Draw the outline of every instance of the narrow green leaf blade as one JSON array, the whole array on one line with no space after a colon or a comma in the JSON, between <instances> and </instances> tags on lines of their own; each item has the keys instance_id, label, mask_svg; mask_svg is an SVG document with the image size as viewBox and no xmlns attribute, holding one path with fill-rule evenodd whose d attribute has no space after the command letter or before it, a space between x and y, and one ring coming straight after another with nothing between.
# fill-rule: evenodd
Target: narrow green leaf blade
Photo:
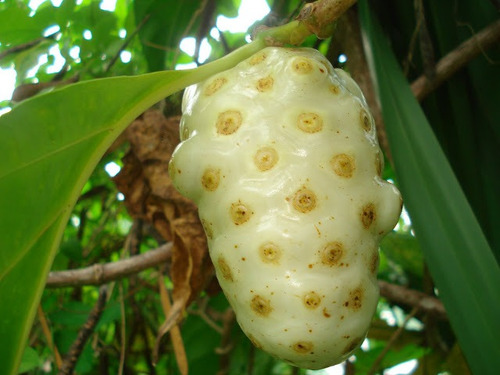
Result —
<instances>
[{"instance_id":1,"label":"narrow green leaf blade","mask_svg":"<svg viewBox=\"0 0 500 375\"><path fill-rule=\"evenodd\" d=\"M500 301L498 290L500 283L500 269L475 217L417 101L416 101L380 28L370 13L366 0L360 3L360 18L370 46L372 72L375 77L400 187L427 262L441 297L447 309L451 323L472 369L475 374L494 374L500 366L500 342L497 336L500 331Z\"/></svg>"}]
</instances>

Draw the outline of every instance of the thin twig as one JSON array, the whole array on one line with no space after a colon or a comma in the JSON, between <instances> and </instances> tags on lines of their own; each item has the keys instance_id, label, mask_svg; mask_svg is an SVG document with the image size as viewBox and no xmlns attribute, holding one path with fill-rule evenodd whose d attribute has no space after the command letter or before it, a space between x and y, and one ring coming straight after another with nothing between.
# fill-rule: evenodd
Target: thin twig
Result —
<instances>
[{"instance_id":1,"label":"thin twig","mask_svg":"<svg viewBox=\"0 0 500 375\"><path fill-rule=\"evenodd\" d=\"M136 27L132 33L128 36L120 47L118 51L113 57L108 64L105 69L105 73L108 73L112 67L116 62L120 55L130 43L137 34L147 22L151 16L151 14L147 14Z\"/></svg>"},{"instance_id":2,"label":"thin twig","mask_svg":"<svg viewBox=\"0 0 500 375\"><path fill-rule=\"evenodd\" d=\"M151 250L143 254L131 257L120 261L101 264L95 264L89 267L79 269L53 272L49 273L48 279L46 285L47 288L51 288L86 285L99 285L135 274L147 269L158 265L171 259L172 251L172 243L167 243L156 249Z\"/></svg>"},{"instance_id":3,"label":"thin twig","mask_svg":"<svg viewBox=\"0 0 500 375\"><path fill-rule=\"evenodd\" d=\"M223 333L223 328L218 325L208 314L207 311L208 305L208 298L206 297L198 300L198 308L196 309L192 309L189 311L190 313L198 316L213 329L218 333L222 335Z\"/></svg>"},{"instance_id":4,"label":"thin twig","mask_svg":"<svg viewBox=\"0 0 500 375\"><path fill-rule=\"evenodd\" d=\"M52 336L45 314L42 308L39 304L37 312L38 318L42 328L45 337L49 348L54 354L55 362L58 369L62 368L62 359L58 350L53 341Z\"/></svg>"},{"instance_id":5,"label":"thin twig","mask_svg":"<svg viewBox=\"0 0 500 375\"><path fill-rule=\"evenodd\" d=\"M125 307L124 298L123 285L121 282L119 285L119 293L120 309L121 321L120 330L121 334L120 357L118 375L122 375L123 373L125 360L126 344L126 320Z\"/></svg>"},{"instance_id":6,"label":"thin twig","mask_svg":"<svg viewBox=\"0 0 500 375\"><path fill-rule=\"evenodd\" d=\"M413 55L415 48L416 41L421 28L422 23L424 20L423 12L423 8L420 0L415 0L414 2L416 25L411 36L408 49L407 56L403 64L403 69L405 76L408 74L411 64L412 66Z\"/></svg>"},{"instance_id":7,"label":"thin twig","mask_svg":"<svg viewBox=\"0 0 500 375\"><path fill-rule=\"evenodd\" d=\"M29 49L47 40L51 39L55 39L58 34L60 34L60 32L58 31L54 33L47 36L38 38L32 41L15 46L12 47L0 53L0 60L11 54L12 54L24 51Z\"/></svg>"},{"instance_id":8,"label":"thin twig","mask_svg":"<svg viewBox=\"0 0 500 375\"><path fill-rule=\"evenodd\" d=\"M436 66L435 76L431 80L424 74L415 80L411 86L413 92L416 98L420 101L422 100L465 65L481 53L490 47L496 44L500 41L500 20L498 20L462 43L455 49L439 60Z\"/></svg>"},{"instance_id":9,"label":"thin twig","mask_svg":"<svg viewBox=\"0 0 500 375\"><path fill-rule=\"evenodd\" d=\"M419 306L415 306L412 310L409 315L407 315L404 321L400 327L396 330L384 348L377 357L374 361L367 375L372 375L376 372L385 356L403 332L408 321L416 315L419 310Z\"/></svg>"},{"instance_id":10,"label":"thin twig","mask_svg":"<svg viewBox=\"0 0 500 375\"><path fill-rule=\"evenodd\" d=\"M102 203L102 214L99 220L97 227L93 231L89 240L87 244L82 251L83 258L87 257L97 245L96 241L99 236L103 231L106 224L110 222L114 217L117 213L115 211L110 209L113 204L117 199L115 195L110 195L105 202Z\"/></svg>"},{"instance_id":11,"label":"thin twig","mask_svg":"<svg viewBox=\"0 0 500 375\"><path fill-rule=\"evenodd\" d=\"M105 306L107 294L107 286L105 285L100 287L99 294L96 304L91 311L87 319L87 320L78 333L77 337L71 346L57 375L71 375L73 372L79 357L87 341L94 330L100 318Z\"/></svg>"},{"instance_id":12,"label":"thin twig","mask_svg":"<svg viewBox=\"0 0 500 375\"><path fill-rule=\"evenodd\" d=\"M194 62L199 63L199 57L201 45L203 39L209 32L212 27L216 9L217 4L216 0L208 0L208 1L203 10L203 13L195 36L195 40L196 44L195 47L195 51L193 57Z\"/></svg>"},{"instance_id":13,"label":"thin twig","mask_svg":"<svg viewBox=\"0 0 500 375\"><path fill-rule=\"evenodd\" d=\"M223 331L222 331L220 347L216 349L216 353L220 355L219 364L219 369L216 375L228 375L230 368L230 355L234 347L234 344L231 339L232 337L232 329L234 325L235 321L235 315L234 311L230 307L224 312L223 325Z\"/></svg>"},{"instance_id":14,"label":"thin twig","mask_svg":"<svg viewBox=\"0 0 500 375\"><path fill-rule=\"evenodd\" d=\"M180 40L184 39L188 34L193 26L195 21L200 15L204 10L208 2L208 0L203 0L203 1L196 11L194 12L182 34ZM178 58L179 57L180 49L176 49L176 51L173 60L173 66L175 66Z\"/></svg>"}]
</instances>

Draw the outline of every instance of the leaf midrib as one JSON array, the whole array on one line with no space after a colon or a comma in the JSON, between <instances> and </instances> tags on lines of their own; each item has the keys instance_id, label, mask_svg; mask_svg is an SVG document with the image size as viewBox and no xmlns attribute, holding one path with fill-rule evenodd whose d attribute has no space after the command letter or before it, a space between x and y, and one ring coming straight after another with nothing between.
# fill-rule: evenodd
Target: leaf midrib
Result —
<instances>
[{"instance_id":1,"label":"leaf midrib","mask_svg":"<svg viewBox=\"0 0 500 375\"><path fill-rule=\"evenodd\" d=\"M29 161L19 165L3 174L0 174L0 182L6 177L10 175L27 167L31 166L48 158L52 156L62 152L74 146L84 142L103 133L107 133L114 128L104 128L91 133L83 137L77 139L73 141L55 149L47 153L45 153L36 158L29 160Z\"/></svg>"}]
</instances>

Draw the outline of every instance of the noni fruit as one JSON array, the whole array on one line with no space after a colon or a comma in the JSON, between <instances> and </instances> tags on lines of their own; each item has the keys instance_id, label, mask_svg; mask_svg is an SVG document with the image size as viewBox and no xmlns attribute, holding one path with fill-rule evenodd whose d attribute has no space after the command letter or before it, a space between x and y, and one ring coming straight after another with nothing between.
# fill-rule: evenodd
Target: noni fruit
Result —
<instances>
[{"instance_id":1,"label":"noni fruit","mask_svg":"<svg viewBox=\"0 0 500 375\"><path fill-rule=\"evenodd\" d=\"M375 310L379 294L376 278L378 263L378 245L381 237L393 228L399 217L402 202L398 189L381 178L383 158L378 144L373 120L360 89L346 72L332 67L325 57L313 49L268 47L234 67L186 89L183 100L183 115L180 126L181 142L176 149L169 166L169 172L176 188L198 205L200 218L208 239L209 249L219 282L236 315L238 323L254 345L287 362L300 367L314 369L323 368L343 361L363 342Z\"/></svg>"}]
</instances>

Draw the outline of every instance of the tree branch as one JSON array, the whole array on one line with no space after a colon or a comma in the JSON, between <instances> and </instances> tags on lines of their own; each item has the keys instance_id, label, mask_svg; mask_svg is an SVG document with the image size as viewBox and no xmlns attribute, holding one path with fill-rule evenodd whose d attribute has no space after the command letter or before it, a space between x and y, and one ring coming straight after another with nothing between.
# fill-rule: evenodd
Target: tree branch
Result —
<instances>
[{"instance_id":1,"label":"tree branch","mask_svg":"<svg viewBox=\"0 0 500 375\"><path fill-rule=\"evenodd\" d=\"M170 259L172 252L172 243L167 243L158 248L139 255L115 262L94 265L89 267L73 270L50 272L46 284L46 288L53 288L74 286L87 285L99 285L134 274L155 266Z\"/></svg>"},{"instance_id":2,"label":"tree branch","mask_svg":"<svg viewBox=\"0 0 500 375\"><path fill-rule=\"evenodd\" d=\"M378 281L381 296L395 303L413 307L418 307L420 312L432 314L438 318L444 320L448 319L444 306L440 300L427 294L416 290L408 289L402 286L380 280Z\"/></svg>"},{"instance_id":3,"label":"tree branch","mask_svg":"<svg viewBox=\"0 0 500 375\"><path fill-rule=\"evenodd\" d=\"M374 375L379 368L382 361L389 351L393 345L398 339L404 331L406 325L410 319L414 317L417 313L420 307L415 306L410 313L406 317L403 323L394 333L383 349L374 361L367 375Z\"/></svg>"},{"instance_id":4,"label":"tree branch","mask_svg":"<svg viewBox=\"0 0 500 375\"><path fill-rule=\"evenodd\" d=\"M51 39L54 40L59 33L60 35L60 32L58 31L54 33L47 36L41 37L26 43L11 47L11 48L4 51L0 53L0 60L11 54L13 54L27 50L43 42Z\"/></svg>"},{"instance_id":5,"label":"tree branch","mask_svg":"<svg viewBox=\"0 0 500 375\"><path fill-rule=\"evenodd\" d=\"M129 276L158 265L171 259L172 251L172 243L167 243L158 248L139 255L133 256L127 259L109 263L95 265L81 269L64 271L50 272L46 284L47 288L67 287L71 286L92 285L98 285ZM438 299L422 292L410 289L380 280L379 284L381 296L386 298L391 301L396 303L413 307L418 306L421 312L430 313L441 319L447 320L447 314L441 301Z\"/></svg>"},{"instance_id":6,"label":"tree branch","mask_svg":"<svg viewBox=\"0 0 500 375\"><path fill-rule=\"evenodd\" d=\"M433 78L429 79L425 74L416 79L411 85L412 90L416 98L421 101L444 82L465 65L479 54L500 41L500 20L497 21L488 26L481 31L462 43L455 49L442 58L437 64L435 74Z\"/></svg>"},{"instance_id":7,"label":"tree branch","mask_svg":"<svg viewBox=\"0 0 500 375\"><path fill-rule=\"evenodd\" d=\"M107 286L101 286L99 290L99 296L96 304L91 311L87 319L87 320L78 333L77 337L71 346L57 375L72 375L79 357L87 341L92 333L100 318L105 306L107 295Z\"/></svg>"},{"instance_id":8,"label":"tree branch","mask_svg":"<svg viewBox=\"0 0 500 375\"><path fill-rule=\"evenodd\" d=\"M235 321L235 314L232 308L228 308L225 312L223 316L223 329L221 337L221 343L219 347L215 349L216 353L220 355L219 364L219 369L216 375L225 375L229 374L230 366L231 354L234 348L234 344L232 341L232 336L233 328Z\"/></svg>"},{"instance_id":9,"label":"tree branch","mask_svg":"<svg viewBox=\"0 0 500 375\"><path fill-rule=\"evenodd\" d=\"M105 69L105 72L108 73L112 67L116 62L120 56L120 55L130 43L137 34L148 21L151 16L151 14L147 14L136 27L132 33L128 36L120 47L116 54L113 57L108 64Z\"/></svg>"},{"instance_id":10,"label":"tree branch","mask_svg":"<svg viewBox=\"0 0 500 375\"><path fill-rule=\"evenodd\" d=\"M297 19L303 23L311 33L314 33L319 39L326 39L332 35L334 28L334 21L338 19L343 14L353 5L356 3L356 0L319 0L312 3L306 4L301 10Z\"/></svg>"},{"instance_id":11,"label":"tree branch","mask_svg":"<svg viewBox=\"0 0 500 375\"><path fill-rule=\"evenodd\" d=\"M54 343L52 337L52 332L51 332L44 312L42 308L41 303L38 307L37 312L38 317L42 330L47 342L48 347L53 352L55 363L58 370L62 367L62 359L59 352L57 347Z\"/></svg>"}]
</instances>

